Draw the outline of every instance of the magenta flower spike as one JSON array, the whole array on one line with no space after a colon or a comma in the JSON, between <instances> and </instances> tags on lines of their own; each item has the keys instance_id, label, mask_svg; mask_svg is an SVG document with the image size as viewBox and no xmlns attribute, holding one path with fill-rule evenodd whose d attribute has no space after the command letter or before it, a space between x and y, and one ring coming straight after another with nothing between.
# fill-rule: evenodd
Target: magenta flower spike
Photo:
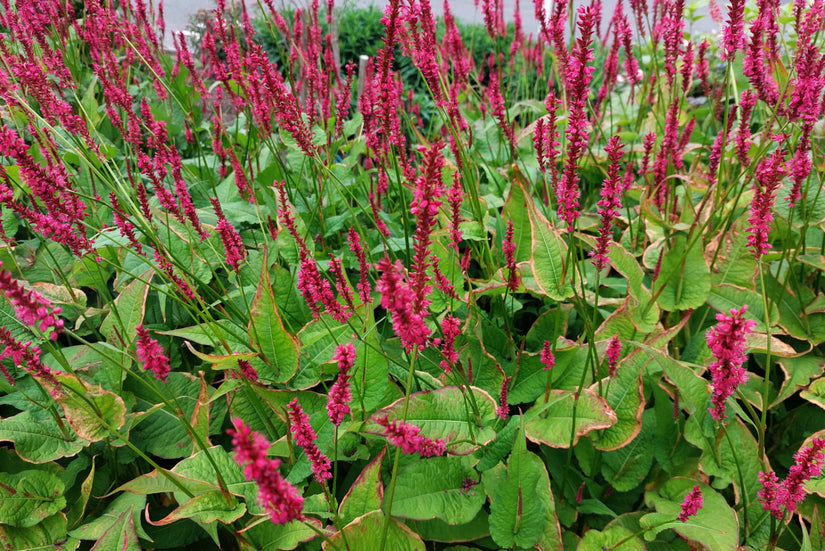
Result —
<instances>
[{"instance_id":1,"label":"magenta flower spike","mask_svg":"<svg viewBox=\"0 0 825 551\"><path fill-rule=\"evenodd\" d=\"M690 518L696 515L699 509L701 509L703 505L703 497L701 491L700 486L696 485L685 497L681 507L681 511L676 519L684 523Z\"/></svg>"},{"instance_id":2,"label":"magenta flower spike","mask_svg":"<svg viewBox=\"0 0 825 551\"><path fill-rule=\"evenodd\" d=\"M726 401L728 397L732 396L739 385L747 381L748 377L747 372L742 366L746 359L745 349L747 336L756 325L756 321L743 319L747 308L747 304L738 310L732 308L729 315L718 313L716 318L719 323L707 333L707 340L715 359L709 366L709 370L712 376L712 399L713 407L708 409L716 421L723 421L726 416Z\"/></svg>"},{"instance_id":3,"label":"magenta flower spike","mask_svg":"<svg viewBox=\"0 0 825 551\"><path fill-rule=\"evenodd\" d=\"M291 424L290 429L295 442L303 449L312 465L312 470L317 481L321 484L326 480L332 478L330 460L320 450L316 444L317 436L309 422L309 417L305 414L300 405L296 397L289 403L287 407Z\"/></svg>"},{"instance_id":4,"label":"magenta flower spike","mask_svg":"<svg viewBox=\"0 0 825 551\"><path fill-rule=\"evenodd\" d=\"M137 347L137 354L138 358L143 364L144 370L151 371L159 381L166 382L168 375L171 370L169 364L169 359L164 352L158 341L149 336L148 331L141 326L137 326L136 330L138 338Z\"/></svg>"},{"instance_id":5,"label":"magenta flower spike","mask_svg":"<svg viewBox=\"0 0 825 551\"><path fill-rule=\"evenodd\" d=\"M355 358L355 346L351 343L347 343L338 346L332 358L338 362L339 373L338 378L329 389L329 395L327 407L329 418L336 427L340 426L345 416L350 413L350 403L352 399L350 387L350 369L354 366Z\"/></svg>"},{"instance_id":6,"label":"magenta flower spike","mask_svg":"<svg viewBox=\"0 0 825 551\"><path fill-rule=\"evenodd\" d=\"M282 478L278 470L281 462L277 459L271 459L266 456L270 444L263 435L253 431L237 417L233 422L235 428L227 431L233 438L232 442L235 452L236 462L243 468L245 478L249 481L254 481L258 486L258 502L268 512L273 524L285 524L293 520L302 519L303 498L295 488Z\"/></svg>"},{"instance_id":7,"label":"magenta flower spike","mask_svg":"<svg viewBox=\"0 0 825 551\"><path fill-rule=\"evenodd\" d=\"M407 454L418 453L423 457L438 456L442 455L446 453L446 443L442 440L435 440L419 435L420 428L398 419L389 420L387 416L376 419L377 423L384 428L384 436L395 446L401 448L402 452Z\"/></svg>"}]
</instances>

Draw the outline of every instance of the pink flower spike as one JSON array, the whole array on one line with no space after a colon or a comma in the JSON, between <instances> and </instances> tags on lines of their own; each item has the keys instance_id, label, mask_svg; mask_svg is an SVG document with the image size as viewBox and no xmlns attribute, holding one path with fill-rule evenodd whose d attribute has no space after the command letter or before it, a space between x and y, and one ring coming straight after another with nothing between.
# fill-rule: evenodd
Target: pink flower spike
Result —
<instances>
[{"instance_id":1,"label":"pink flower spike","mask_svg":"<svg viewBox=\"0 0 825 551\"><path fill-rule=\"evenodd\" d=\"M790 469L788 475L782 485L784 491L780 493L785 505L789 512L793 513L797 507L805 498L804 485L812 478L820 475L823 467L825 439L814 438L810 447L805 447L794 455L795 463Z\"/></svg>"},{"instance_id":2,"label":"pink flower spike","mask_svg":"<svg viewBox=\"0 0 825 551\"><path fill-rule=\"evenodd\" d=\"M696 515L699 509L701 509L703 505L703 497L701 491L700 486L696 485L685 497L681 507L681 511L676 519L684 523L690 518Z\"/></svg>"},{"instance_id":3,"label":"pink flower spike","mask_svg":"<svg viewBox=\"0 0 825 551\"><path fill-rule=\"evenodd\" d=\"M150 337L148 331L144 329L141 325L136 328L138 338L137 347L137 355L140 361L144 364L143 368L153 373L159 381L166 382L170 370L169 361L158 341Z\"/></svg>"},{"instance_id":4,"label":"pink flower spike","mask_svg":"<svg viewBox=\"0 0 825 551\"><path fill-rule=\"evenodd\" d=\"M775 518L780 519L783 517L779 495L781 488L775 473L772 471L767 473L761 472L758 474L762 489L757 492L757 496L762 504L764 510L769 511Z\"/></svg>"},{"instance_id":5,"label":"pink flower spike","mask_svg":"<svg viewBox=\"0 0 825 551\"><path fill-rule=\"evenodd\" d=\"M713 392L712 399L713 407L709 409L715 420L720 421L726 418L726 399L733 395L737 387L748 380L747 372L742 366L746 359L745 346L747 336L756 325L756 321L743 319L747 308L746 304L739 310L731 309L730 316L723 314L717 314L716 318L719 323L707 333L707 340L715 359L709 366L709 370L712 375L712 384Z\"/></svg>"},{"instance_id":6,"label":"pink flower spike","mask_svg":"<svg viewBox=\"0 0 825 551\"><path fill-rule=\"evenodd\" d=\"M305 414L300 405L296 397L287 406L291 423L290 430L297 444L303 449L311 463L313 472L317 481L321 484L326 480L332 478L330 461L319 449L316 444L317 436L309 422L309 417Z\"/></svg>"},{"instance_id":7,"label":"pink flower spike","mask_svg":"<svg viewBox=\"0 0 825 551\"><path fill-rule=\"evenodd\" d=\"M621 342L617 334L610 340L606 353L608 361L608 377L612 378L615 377L618 361L621 355Z\"/></svg>"},{"instance_id":8,"label":"pink flower spike","mask_svg":"<svg viewBox=\"0 0 825 551\"><path fill-rule=\"evenodd\" d=\"M759 259L770 250L771 246L768 240L770 225L774 218L772 211L777 191L781 186L783 178L786 172L783 166L784 151L778 148L773 154L763 159L756 168L754 188L754 195L751 205L751 214L748 220L750 225L748 229L748 246L755 258Z\"/></svg>"},{"instance_id":9,"label":"pink flower spike","mask_svg":"<svg viewBox=\"0 0 825 551\"><path fill-rule=\"evenodd\" d=\"M377 265L378 270L383 272L375 288L381 295L381 306L391 314L393 329L399 337L404 348L409 352L416 346L422 347L426 345L429 339L430 331L421 315L414 310L415 294L404 280L404 268L400 261L391 262L389 258L385 256Z\"/></svg>"},{"instance_id":10,"label":"pink flower spike","mask_svg":"<svg viewBox=\"0 0 825 551\"><path fill-rule=\"evenodd\" d=\"M512 380L512 376L507 376L503 379L500 391L499 402L500 404L496 411L498 417L503 420L507 419L509 412L508 398L509 384Z\"/></svg>"},{"instance_id":11,"label":"pink flower spike","mask_svg":"<svg viewBox=\"0 0 825 551\"><path fill-rule=\"evenodd\" d=\"M271 459L266 456L270 444L263 435L257 432L253 432L241 419L237 418L232 421L235 428L228 430L229 435L233 437L232 443L235 450L235 458L237 462L244 470L244 476L249 481L254 481L258 486L258 502L269 514L273 524L285 524L293 520L301 519L304 500L295 488L282 478L278 470L281 462L277 459Z\"/></svg>"},{"instance_id":12,"label":"pink flower spike","mask_svg":"<svg viewBox=\"0 0 825 551\"><path fill-rule=\"evenodd\" d=\"M502 247L505 257L508 274L507 287L512 292L518 291L519 281L519 277L514 254L516 249L514 241L514 227L512 221L507 221L507 229L503 241Z\"/></svg>"},{"instance_id":13,"label":"pink flower spike","mask_svg":"<svg viewBox=\"0 0 825 551\"><path fill-rule=\"evenodd\" d=\"M550 371L555 365L555 359L550 341L545 340L540 356L540 361L544 366L542 371Z\"/></svg>"},{"instance_id":14,"label":"pink flower spike","mask_svg":"<svg viewBox=\"0 0 825 551\"><path fill-rule=\"evenodd\" d=\"M604 148L610 162L607 177L604 181L601 191L601 199L598 203L598 212L601 218L596 247L591 253L593 257L593 263L597 270L601 270L608 266L609 261L607 256L612 235L614 220L620 215L621 203L624 185L619 163L623 153L621 139L617 136L612 136Z\"/></svg>"},{"instance_id":15,"label":"pink flower spike","mask_svg":"<svg viewBox=\"0 0 825 551\"><path fill-rule=\"evenodd\" d=\"M409 454L418 452L422 457L439 456L446 454L446 443L442 440L435 440L419 435L420 428L397 419L390 421L386 415L375 420L377 424L385 428L383 435L395 446L401 448L402 452Z\"/></svg>"},{"instance_id":16,"label":"pink flower spike","mask_svg":"<svg viewBox=\"0 0 825 551\"><path fill-rule=\"evenodd\" d=\"M329 389L329 397L327 407L329 418L336 427L340 426L345 416L350 413L350 403L352 399L350 388L350 376L349 371L354 366L355 358L355 349L353 343L348 343L337 346L333 359L338 362L339 372L338 378Z\"/></svg>"},{"instance_id":17,"label":"pink flower spike","mask_svg":"<svg viewBox=\"0 0 825 551\"><path fill-rule=\"evenodd\" d=\"M23 324L33 327L37 327L45 333L53 326L54 330L51 334L51 339L56 341L58 334L62 331L64 324L63 320L58 317L62 310L58 307L53 307L50 301L35 291L26 289L20 282L14 279L10 271L3 269L0 262L0 294L5 295L15 310L15 314Z\"/></svg>"}]
</instances>

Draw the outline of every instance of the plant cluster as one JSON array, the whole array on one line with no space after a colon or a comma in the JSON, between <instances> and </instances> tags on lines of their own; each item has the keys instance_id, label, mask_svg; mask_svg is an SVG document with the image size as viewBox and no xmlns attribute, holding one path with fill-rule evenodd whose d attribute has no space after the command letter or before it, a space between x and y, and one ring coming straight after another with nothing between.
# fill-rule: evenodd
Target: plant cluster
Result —
<instances>
[{"instance_id":1,"label":"plant cluster","mask_svg":"<svg viewBox=\"0 0 825 551\"><path fill-rule=\"evenodd\" d=\"M428 0L390 0L382 16L383 37L361 76L336 47L334 2L285 15L267 0L256 24L244 4L218 1L196 45L174 32L174 52L165 52L163 20L140 0L87 2L79 12L62 0L0 0L0 545L5 549L458 550L820 549L825 541L821 509L825 495L825 293L825 222L820 137L825 104L825 13L822 2L760 0L754 10L738 0L710 11L724 29L720 40L687 34L683 0L621 2L608 18L599 2L534 4L539 36L525 35L517 12L509 31L500 2L481 0L486 37L481 55L449 13L437 24ZM398 57L406 55L432 112L427 118ZM260 31L280 54L268 55Z\"/></svg>"}]
</instances>

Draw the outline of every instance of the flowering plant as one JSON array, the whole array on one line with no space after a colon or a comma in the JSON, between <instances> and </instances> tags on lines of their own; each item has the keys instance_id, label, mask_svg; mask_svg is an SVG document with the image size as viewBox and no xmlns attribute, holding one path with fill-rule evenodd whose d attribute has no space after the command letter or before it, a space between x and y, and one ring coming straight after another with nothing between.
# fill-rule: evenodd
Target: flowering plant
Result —
<instances>
[{"instance_id":1,"label":"flowering plant","mask_svg":"<svg viewBox=\"0 0 825 551\"><path fill-rule=\"evenodd\" d=\"M481 0L485 51L446 8L438 21L428 0L390 1L382 14L383 43L363 64L341 62L334 1L283 15L267 0L256 22L244 4L218 0L195 45L164 29L162 14L143 1L72 3L55 0L0 0L0 526L0 544L9 549L457 549L821 548L825 409L824 206L819 159L825 61L823 4L759 2L755 10L733 0L724 14L712 0L710 13L723 26L721 40L686 33L691 15L681 0L619 3L608 19L599 1L534 3L534 35L517 9L508 25L501 2ZM281 48L274 63L262 43Z\"/></svg>"}]
</instances>

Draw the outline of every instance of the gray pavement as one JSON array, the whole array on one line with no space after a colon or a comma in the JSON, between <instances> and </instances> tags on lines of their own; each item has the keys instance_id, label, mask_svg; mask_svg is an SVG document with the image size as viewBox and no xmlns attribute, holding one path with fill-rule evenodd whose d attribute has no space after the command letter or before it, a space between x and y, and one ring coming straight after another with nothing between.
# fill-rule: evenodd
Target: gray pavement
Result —
<instances>
[{"instance_id":1,"label":"gray pavement","mask_svg":"<svg viewBox=\"0 0 825 551\"><path fill-rule=\"evenodd\" d=\"M184 30L188 23L189 16L201 9L214 9L214 0L164 0L164 10L167 30ZM483 23L481 8L476 8L473 0L450 0L450 9L454 16L466 22ZM696 6L695 14L702 17L691 24L693 32L711 33L718 30L718 26L708 17L707 0L692 3ZM532 0L520 0L520 11L524 28L526 33L537 33L538 23L535 19ZM337 0L336 6L354 5L361 6L372 4L380 8L387 4L385 0ZM603 0L603 26L607 24L616 4L616 0ZM275 5L288 5L308 7L311 0L276 0ZM504 12L508 22L513 19L515 0L504 0ZM434 14L440 15L444 13L443 0L430 0ZM726 15L728 0L716 0L721 12ZM553 0L545 0L548 13ZM574 0L575 7L581 5L584 0ZM250 8L257 4L251 0L246 2ZM629 4L625 0L625 12L629 12ZM691 2L686 0L686 10L691 7Z\"/></svg>"}]
</instances>

